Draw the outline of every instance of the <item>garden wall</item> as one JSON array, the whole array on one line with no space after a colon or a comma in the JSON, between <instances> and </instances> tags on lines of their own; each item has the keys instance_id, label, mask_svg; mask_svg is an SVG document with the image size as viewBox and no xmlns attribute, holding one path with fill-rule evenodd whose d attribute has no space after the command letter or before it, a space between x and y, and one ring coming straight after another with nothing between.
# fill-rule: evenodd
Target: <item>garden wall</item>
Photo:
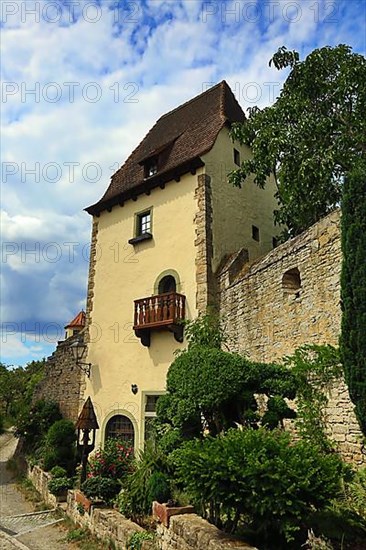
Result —
<instances>
[{"instance_id":1,"label":"garden wall","mask_svg":"<svg viewBox=\"0 0 366 550\"><path fill-rule=\"evenodd\" d=\"M66 513L73 521L83 527L87 528L97 537L103 540L112 540L117 547L124 550L131 536L135 533L144 532L143 528L129 520L122 515L116 510L109 508L101 508L92 506L90 512L81 514L78 507L76 491L68 491L67 504L67 508ZM151 541L143 541L141 550L153 550L154 547Z\"/></svg>"},{"instance_id":2,"label":"garden wall","mask_svg":"<svg viewBox=\"0 0 366 550\"><path fill-rule=\"evenodd\" d=\"M243 541L239 541L222 533L214 526L195 514L173 516L170 519L169 527L165 527L162 523L157 526L157 543L159 550L257 550Z\"/></svg>"},{"instance_id":3,"label":"garden wall","mask_svg":"<svg viewBox=\"0 0 366 550\"><path fill-rule=\"evenodd\" d=\"M326 217L302 234L278 247L254 263L245 263L247 255L240 251L232 256L221 269L218 275L220 314L224 318L229 338L230 351L244 353L254 360L270 362L291 354L298 347L304 344L331 344L337 346L340 333L341 314L340 295L340 278L342 258L340 232L340 212L336 211ZM353 411L354 407L349 398L345 382L341 382L332 389L327 410L329 432L345 459L360 464L365 462L360 443L362 435Z\"/></svg>"},{"instance_id":4,"label":"garden wall","mask_svg":"<svg viewBox=\"0 0 366 550\"><path fill-rule=\"evenodd\" d=\"M46 504L55 508L57 505L57 500L55 496L49 492L48 487L48 483L52 478L51 474L44 471L38 466L36 465L32 467L28 464L28 470L27 474L29 479L30 479L36 489L40 494L42 498Z\"/></svg>"},{"instance_id":5,"label":"garden wall","mask_svg":"<svg viewBox=\"0 0 366 550\"><path fill-rule=\"evenodd\" d=\"M177 515L170 518L168 527L158 524L154 541L143 541L140 549L144 550L257 550L246 543L224 534L215 527L195 514L186 515ZM117 548L125 550L127 542L134 533L143 533L144 529L126 518L117 511L110 508L91 507L90 513L80 514L80 507L77 502L77 491L68 491L67 514L76 523L87 528L97 537L104 540L111 540L116 544Z\"/></svg>"}]
</instances>

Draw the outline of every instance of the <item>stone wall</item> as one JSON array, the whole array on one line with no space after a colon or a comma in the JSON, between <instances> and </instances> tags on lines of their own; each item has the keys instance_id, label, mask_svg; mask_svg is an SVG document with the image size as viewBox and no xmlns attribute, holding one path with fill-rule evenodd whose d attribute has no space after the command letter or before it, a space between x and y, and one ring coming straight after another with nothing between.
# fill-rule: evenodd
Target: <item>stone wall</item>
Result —
<instances>
[{"instance_id":1,"label":"stone wall","mask_svg":"<svg viewBox=\"0 0 366 550\"><path fill-rule=\"evenodd\" d=\"M195 241L196 253L196 257L195 261L196 265L196 307L199 314L204 313L208 306L214 305L215 297L215 279L212 272L211 263L213 252L212 229L212 196L210 181L210 176L203 174L197 177L198 184L195 192L195 196L198 206L198 211L195 217L195 229L196 237Z\"/></svg>"},{"instance_id":2,"label":"stone wall","mask_svg":"<svg viewBox=\"0 0 366 550\"><path fill-rule=\"evenodd\" d=\"M298 347L304 344L331 344L337 346L340 332L341 315L340 298L341 247L340 234L340 212L336 211L324 218L301 235L283 244L252 264L246 262L247 254L243 250L230 257L218 274L220 313L225 319L232 352L246 353L253 360L269 362L290 354ZM360 463L364 461L360 446L361 435L346 386L342 381L331 391L327 412L330 434L346 459Z\"/></svg>"},{"instance_id":3,"label":"stone wall","mask_svg":"<svg viewBox=\"0 0 366 550\"><path fill-rule=\"evenodd\" d=\"M92 322L93 299L94 297L94 284L95 273L97 254L97 245L98 229L99 225L97 217L93 217L90 251L89 265L88 278L87 297L86 314L86 327L85 342L88 343L90 342L90 336L88 327L90 327Z\"/></svg>"},{"instance_id":4,"label":"stone wall","mask_svg":"<svg viewBox=\"0 0 366 550\"><path fill-rule=\"evenodd\" d=\"M48 482L52 479L52 475L47 472L43 471L40 467L36 465L32 467L28 465L28 469L27 473L28 477L31 481L36 489L40 494L45 503L50 506L54 508L57 506L57 500L55 496L49 492L48 487Z\"/></svg>"},{"instance_id":5,"label":"stone wall","mask_svg":"<svg viewBox=\"0 0 366 550\"><path fill-rule=\"evenodd\" d=\"M157 528L157 545L160 550L242 550L257 550L245 542L240 541L221 532L214 526L195 514L188 514L186 515L178 515L170 518L170 523L168 528L160 523Z\"/></svg>"},{"instance_id":6,"label":"stone wall","mask_svg":"<svg viewBox=\"0 0 366 550\"><path fill-rule=\"evenodd\" d=\"M33 396L33 402L41 399L50 400L58 403L61 411L64 417L75 422L78 416L79 410L82 404L83 388L85 384L85 375L81 369L77 366L69 348L76 338L83 339L83 330L78 335L59 342L55 351L50 358L46 362L44 378L37 387Z\"/></svg>"},{"instance_id":7,"label":"stone wall","mask_svg":"<svg viewBox=\"0 0 366 550\"><path fill-rule=\"evenodd\" d=\"M90 513L80 514L77 504L75 491L69 491L68 493L66 513L74 522L81 526L89 529L99 539L107 541L112 540L116 548L124 550L131 536L135 533L144 532L144 529L135 523L127 519L116 510L109 508L100 508L92 506ZM149 541L143 541L141 550L153 550L153 543Z\"/></svg>"}]
</instances>

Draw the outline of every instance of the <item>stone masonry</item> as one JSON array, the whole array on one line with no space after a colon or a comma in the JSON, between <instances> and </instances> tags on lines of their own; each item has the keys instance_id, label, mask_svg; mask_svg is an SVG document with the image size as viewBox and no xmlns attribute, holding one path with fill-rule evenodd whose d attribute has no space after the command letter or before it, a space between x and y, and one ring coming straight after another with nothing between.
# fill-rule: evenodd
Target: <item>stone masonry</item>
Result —
<instances>
[{"instance_id":1,"label":"stone masonry","mask_svg":"<svg viewBox=\"0 0 366 550\"><path fill-rule=\"evenodd\" d=\"M88 327L90 327L92 323L92 315L94 292L94 283L95 271L97 256L97 248L98 226L98 218L93 217L93 221L91 239L90 253L89 264L89 270L87 294L86 315L86 328L85 341L87 344L90 340L90 336Z\"/></svg>"},{"instance_id":2,"label":"stone masonry","mask_svg":"<svg viewBox=\"0 0 366 550\"><path fill-rule=\"evenodd\" d=\"M228 259L218 275L220 314L225 320L231 351L247 354L251 359L266 362L277 360L292 353L298 347L305 344L331 344L337 347L340 331L341 316L340 297L341 248L340 231L340 212L336 210L302 234L278 247L252 264L246 263L246 254L240 251ZM361 445L361 434L345 384L342 380L331 390L327 411L327 421L331 437L337 444L345 459L360 464L365 461ZM238 260L240 255L243 259L239 271Z\"/></svg>"},{"instance_id":3,"label":"stone masonry","mask_svg":"<svg viewBox=\"0 0 366 550\"><path fill-rule=\"evenodd\" d=\"M196 235L195 243L196 249L196 284L197 288L196 295L196 306L199 313L204 313L209 305L214 305L215 293L215 281L211 267L211 262L213 254L212 231L211 227L212 223L212 213L211 194L210 177L206 174L202 174L197 177L198 183L195 194L198 206L198 211L195 217Z\"/></svg>"},{"instance_id":4,"label":"stone masonry","mask_svg":"<svg viewBox=\"0 0 366 550\"><path fill-rule=\"evenodd\" d=\"M81 331L78 335L59 342L55 351L46 363L44 379L38 384L33 396L33 402L42 399L57 402L64 417L75 422L78 416L79 410L82 404L83 390L85 383L85 375L80 368L76 366L75 361L69 348L70 344L74 342L76 338L81 339L85 331Z\"/></svg>"}]
</instances>

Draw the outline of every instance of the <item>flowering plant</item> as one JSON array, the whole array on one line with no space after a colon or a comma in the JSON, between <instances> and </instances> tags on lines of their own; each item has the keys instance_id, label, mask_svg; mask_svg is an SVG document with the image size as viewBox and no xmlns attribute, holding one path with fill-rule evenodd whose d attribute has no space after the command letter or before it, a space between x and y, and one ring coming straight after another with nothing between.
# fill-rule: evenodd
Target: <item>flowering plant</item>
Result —
<instances>
[{"instance_id":1,"label":"flowering plant","mask_svg":"<svg viewBox=\"0 0 366 550\"><path fill-rule=\"evenodd\" d=\"M101 448L89 459L88 478L99 476L115 479L122 479L127 473L131 472L133 457L133 448L126 442L115 438L111 438L106 441L103 449Z\"/></svg>"}]
</instances>

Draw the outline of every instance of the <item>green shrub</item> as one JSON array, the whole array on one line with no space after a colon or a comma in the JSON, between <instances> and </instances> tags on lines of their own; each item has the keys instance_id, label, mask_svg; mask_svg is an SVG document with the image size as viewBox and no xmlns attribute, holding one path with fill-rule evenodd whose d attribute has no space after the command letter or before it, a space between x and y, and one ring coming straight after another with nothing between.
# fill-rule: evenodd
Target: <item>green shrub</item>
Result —
<instances>
[{"instance_id":1,"label":"green shrub","mask_svg":"<svg viewBox=\"0 0 366 550\"><path fill-rule=\"evenodd\" d=\"M0 413L0 433L1 435L4 431L4 418L1 412Z\"/></svg>"},{"instance_id":2,"label":"green shrub","mask_svg":"<svg viewBox=\"0 0 366 550\"><path fill-rule=\"evenodd\" d=\"M112 501L116 497L120 490L121 486L118 480L99 476L94 477L90 477L82 484L81 489L84 494L89 498L100 499L108 503Z\"/></svg>"},{"instance_id":3,"label":"green shrub","mask_svg":"<svg viewBox=\"0 0 366 550\"><path fill-rule=\"evenodd\" d=\"M50 470L50 474L55 478L58 478L67 477L67 470L57 465Z\"/></svg>"},{"instance_id":4,"label":"green shrub","mask_svg":"<svg viewBox=\"0 0 366 550\"><path fill-rule=\"evenodd\" d=\"M288 433L277 431L270 432L262 428L258 430L230 430L226 435L187 442L179 449L173 452L170 459L175 471L176 478L205 516L209 508L209 519L221 528L224 517L224 530L234 531L240 519L248 518L250 527L261 536L262 540L276 538L291 541L300 527L306 525L307 519L314 510L322 509L340 492L341 478L345 468L337 455L325 455L308 442L292 442Z\"/></svg>"},{"instance_id":5,"label":"green shrub","mask_svg":"<svg viewBox=\"0 0 366 550\"><path fill-rule=\"evenodd\" d=\"M91 476L96 476L109 477L115 479L122 479L127 473L131 471L131 467L133 459L133 448L124 441L113 438L109 438L105 443L104 448L101 448L90 458L88 471Z\"/></svg>"},{"instance_id":6,"label":"green shrub","mask_svg":"<svg viewBox=\"0 0 366 550\"><path fill-rule=\"evenodd\" d=\"M48 488L50 492L56 496L58 496L62 494L69 489L73 488L73 480L69 478L65 477L57 477L55 478L50 480L48 484Z\"/></svg>"},{"instance_id":7,"label":"green shrub","mask_svg":"<svg viewBox=\"0 0 366 550\"><path fill-rule=\"evenodd\" d=\"M295 350L294 354L284 358L284 365L291 370L296 379L297 390L296 395L296 403L297 415L295 423L298 432L302 438L318 445L326 451L331 447L331 443L326 433L326 406L328 402L329 391L333 386L335 382L342 378L342 368L340 362L339 350L330 345L305 345Z\"/></svg>"},{"instance_id":8,"label":"green shrub","mask_svg":"<svg viewBox=\"0 0 366 550\"><path fill-rule=\"evenodd\" d=\"M74 425L70 420L63 419L56 422L49 428L45 441L45 448L43 458L43 464L46 471L51 470L53 467L58 466L65 468L68 473L72 474L75 466L75 445L76 437Z\"/></svg>"},{"instance_id":9,"label":"green shrub","mask_svg":"<svg viewBox=\"0 0 366 550\"><path fill-rule=\"evenodd\" d=\"M136 532L131 535L128 540L126 546L127 550L141 550L143 542L144 541L153 541L154 539L154 535L145 531L140 531L142 532Z\"/></svg>"},{"instance_id":10,"label":"green shrub","mask_svg":"<svg viewBox=\"0 0 366 550\"><path fill-rule=\"evenodd\" d=\"M42 461L43 469L46 471L51 471L58 463L59 457L55 449L48 449L48 448L43 450L42 457Z\"/></svg>"},{"instance_id":11,"label":"green shrub","mask_svg":"<svg viewBox=\"0 0 366 550\"><path fill-rule=\"evenodd\" d=\"M170 482L168 476L162 472L153 472L149 479L147 483L147 497L149 502L157 501L162 503L166 502L170 499L171 495Z\"/></svg>"},{"instance_id":12,"label":"green shrub","mask_svg":"<svg viewBox=\"0 0 366 550\"><path fill-rule=\"evenodd\" d=\"M31 407L25 407L19 415L17 421L17 427L15 433L16 437L22 437L24 442L24 447L27 454L34 451L42 445L42 442L48 430L54 423L62 418L62 416L58 404L51 401L39 400Z\"/></svg>"},{"instance_id":13,"label":"green shrub","mask_svg":"<svg viewBox=\"0 0 366 550\"><path fill-rule=\"evenodd\" d=\"M151 509L152 501L156 498L152 498L152 492L154 488L154 479L156 480L155 486L157 489L158 479L154 477L152 482L149 480L158 472L168 476L166 455L151 443L146 445L145 449L139 454L139 459L135 461L134 470L127 477L123 484L123 488L119 496L118 501L119 509L122 514L132 519L138 519L151 513ZM168 481L167 476L164 480ZM162 483L162 478L159 483Z\"/></svg>"},{"instance_id":14,"label":"green shrub","mask_svg":"<svg viewBox=\"0 0 366 550\"><path fill-rule=\"evenodd\" d=\"M267 413L263 418L263 422L271 428L278 426L284 418L293 418L295 414L286 403L285 398L293 399L296 394L296 379L289 369L281 365L254 363L237 354L226 352L217 348L195 345L179 354L170 366L167 377L167 394L159 398L157 406L157 424L166 425L177 430L183 439L190 439L201 436L208 432L214 436L240 424L247 426L258 426L261 420L255 395L262 394L268 397L267 403L268 409Z\"/></svg>"}]
</instances>

